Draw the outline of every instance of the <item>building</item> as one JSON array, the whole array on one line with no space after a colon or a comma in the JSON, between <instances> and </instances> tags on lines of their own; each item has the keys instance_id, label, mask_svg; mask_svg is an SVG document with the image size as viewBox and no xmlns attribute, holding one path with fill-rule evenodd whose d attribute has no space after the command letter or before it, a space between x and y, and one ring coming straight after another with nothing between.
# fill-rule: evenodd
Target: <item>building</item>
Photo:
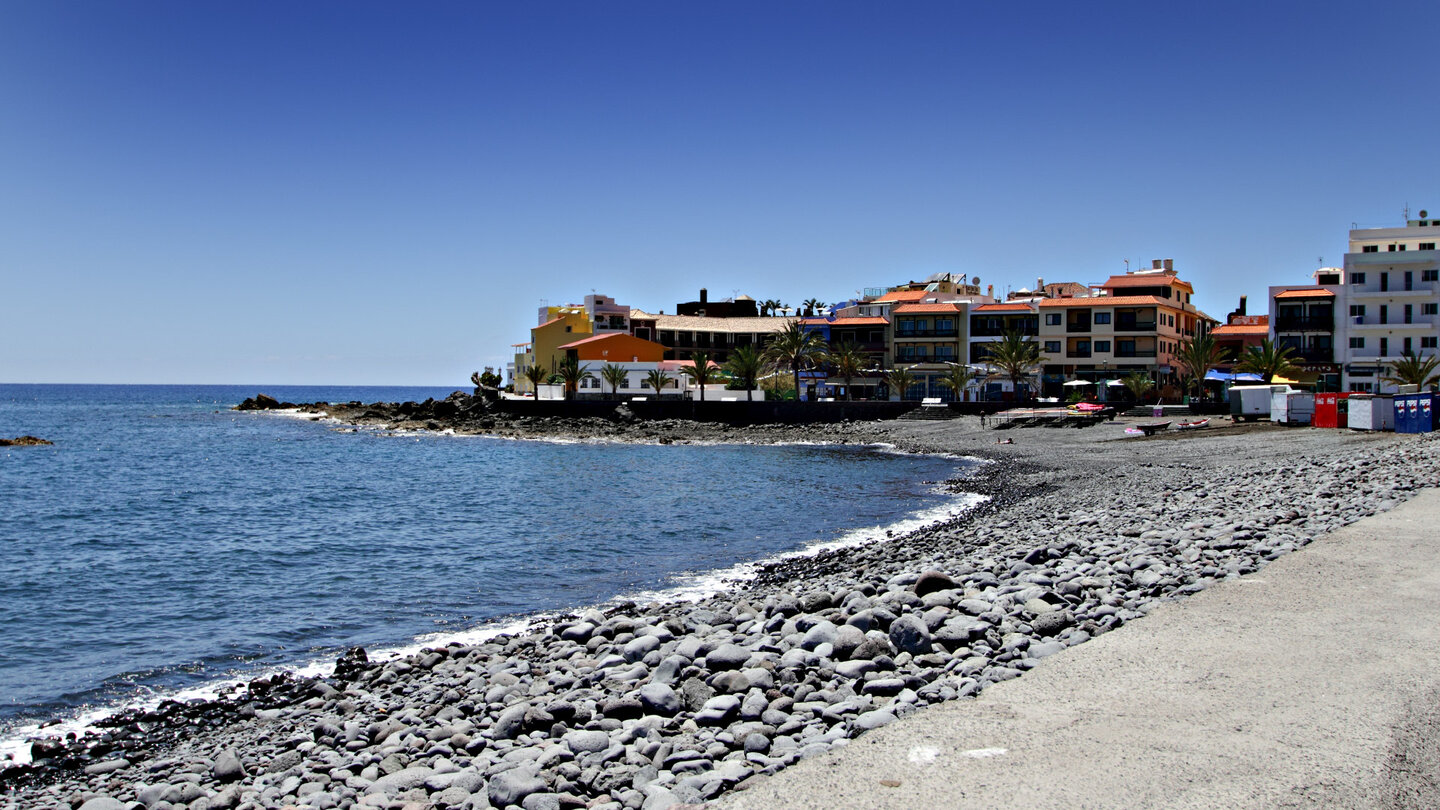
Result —
<instances>
[{"instance_id":1,"label":"building","mask_svg":"<svg viewBox=\"0 0 1440 810\"><path fill-rule=\"evenodd\" d=\"M1038 340L1039 330L1039 309L1037 300L1015 300L1004 303L982 304L971 308L968 341L968 364L982 375L975 386L984 392L985 399L1001 399L1009 392L1013 397L1013 384L1010 380L987 379L985 374L991 370L988 364L992 345L1002 340L1007 333L1017 332L1032 341Z\"/></svg>"},{"instance_id":2,"label":"building","mask_svg":"<svg viewBox=\"0 0 1440 810\"><path fill-rule=\"evenodd\" d=\"M1070 379L1099 380L1144 373L1162 388L1178 383L1178 353L1182 342L1208 330L1207 317L1192 304L1193 287L1175 272L1172 259L1155 260L1152 268L1113 276L1093 289L1095 294L1089 297L1043 299L1038 302L1040 317L1038 335L1044 360L1042 383L1045 396L1063 396L1063 383Z\"/></svg>"},{"instance_id":3,"label":"building","mask_svg":"<svg viewBox=\"0 0 1440 810\"><path fill-rule=\"evenodd\" d=\"M954 399L954 392L939 383L948 375L953 365L964 363L968 345L967 302L917 302L897 304L892 311L891 330L894 365L907 367L916 378L915 387L904 395L906 399L929 398Z\"/></svg>"},{"instance_id":4,"label":"building","mask_svg":"<svg viewBox=\"0 0 1440 810\"><path fill-rule=\"evenodd\" d=\"M579 362L594 378L581 381L577 394L616 394L629 397L647 392L646 383L649 373L659 368L665 351L664 347L652 341L640 339L626 333L609 332L580 339L560 347L567 357ZM601 375L602 367L615 364L626 371L625 382L614 392Z\"/></svg>"},{"instance_id":5,"label":"building","mask_svg":"<svg viewBox=\"0 0 1440 810\"><path fill-rule=\"evenodd\" d=\"M1269 288L1270 306L1267 337L1278 347L1287 347L1297 368L1296 374L1278 381L1314 386L1321 392L1339 391L1341 387L1341 367L1336 355L1339 338L1343 333L1343 319L1337 311L1344 301L1343 269L1338 268L1321 268L1313 274L1314 284L1273 286Z\"/></svg>"},{"instance_id":6,"label":"building","mask_svg":"<svg viewBox=\"0 0 1440 810\"><path fill-rule=\"evenodd\" d=\"M566 305L551 307L542 307L540 313L541 323L531 329L531 339L529 343L515 345L515 389L517 393L535 393L524 375L526 370L532 365L538 364L545 368L554 369L566 355L561 347L593 333L593 323L584 306Z\"/></svg>"},{"instance_id":7,"label":"building","mask_svg":"<svg viewBox=\"0 0 1440 810\"><path fill-rule=\"evenodd\" d=\"M1440 241L1440 219L1430 219L1423 209L1417 219L1408 219L1404 228L1357 229L1349 231L1349 245L1344 260L1342 293L1336 299L1342 313L1336 338L1342 352L1343 388L1352 391L1395 391L1395 386L1382 381L1394 371L1393 363L1407 353L1423 357L1436 356L1440 331L1440 253L1436 253L1436 243Z\"/></svg>"},{"instance_id":8,"label":"building","mask_svg":"<svg viewBox=\"0 0 1440 810\"><path fill-rule=\"evenodd\" d=\"M701 317L724 318L739 317L754 318L760 315L756 301L748 296L738 296L732 300L708 301L708 291L702 287L699 292L699 300L677 304L676 315Z\"/></svg>"},{"instance_id":9,"label":"building","mask_svg":"<svg viewBox=\"0 0 1440 810\"><path fill-rule=\"evenodd\" d=\"M645 337L665 346L665 360L689 361L698 352L706 352L713 361L723 364L728 360L730 352L741 346L763 347L773 334L782 330L795 319L780 317L722 317L654 314L635 309L629 314L633 332L636 337Z\"/></svg>"}]
</instances>

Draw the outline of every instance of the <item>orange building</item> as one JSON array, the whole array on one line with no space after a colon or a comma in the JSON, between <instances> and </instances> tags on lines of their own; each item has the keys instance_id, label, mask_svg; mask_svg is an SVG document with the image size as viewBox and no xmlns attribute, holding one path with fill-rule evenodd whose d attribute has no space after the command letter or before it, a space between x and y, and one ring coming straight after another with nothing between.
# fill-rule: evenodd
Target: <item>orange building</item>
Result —
<instances>
[{"instance_id":1,"label":"orange building","mask_svg":"<svg viewBox=\"0 0 1440 810\"><path fill-rule=\"evenodd\" d=\"M659 343L635 337L625 333L614 332L596 335L569 343L559 347L569 357L574 357L582 362L591 361L602 363L657 363L664 359L665 347Z\"/></svg>"}]
</instances>

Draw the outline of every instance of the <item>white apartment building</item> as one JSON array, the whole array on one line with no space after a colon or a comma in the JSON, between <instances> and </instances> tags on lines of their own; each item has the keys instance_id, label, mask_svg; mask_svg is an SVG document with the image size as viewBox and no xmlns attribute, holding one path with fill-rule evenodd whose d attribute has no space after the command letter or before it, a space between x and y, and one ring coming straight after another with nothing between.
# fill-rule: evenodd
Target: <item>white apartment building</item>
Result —
<instances>
[{"instance_id":1,"label":"white apartment building","mask_svg":"<svg viewBox=\"0 0 1440 810\"><path fill-rule=\"evenodd\" d=\"M1404 228L1357 229L1349 231L1349 248L1345 256L1342 295L1337 297L1336 355L1343 368L1343 387L1350 391L1394 391L1394 386L1380 381L1392 372L1393 362L1408 353L1423 356L1440 355L1440 267L1440 252L1435 251L1440 238L1440 218L1431 219L1423 209L1417 219L1408 220Z\"/></svg>"}]
</instances>

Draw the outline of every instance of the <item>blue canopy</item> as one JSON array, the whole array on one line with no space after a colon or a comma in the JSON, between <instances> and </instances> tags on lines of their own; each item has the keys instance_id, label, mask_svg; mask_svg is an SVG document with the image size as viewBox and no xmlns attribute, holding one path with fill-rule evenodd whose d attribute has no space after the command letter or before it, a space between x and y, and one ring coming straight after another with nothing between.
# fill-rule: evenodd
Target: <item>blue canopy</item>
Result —
<instances>
[{"instance_id":1,"label":"blue canopy","mask_svg":"<svg viewBox=\"0 0 1440 810\"><path fill-rule=\"evenodd\" d=\"M1224 373L1214 369L1210 369L1203 379L1206 381L1223 382L1263 382L1263 376L1252 373Z\"/></svg>"}]
</instances>

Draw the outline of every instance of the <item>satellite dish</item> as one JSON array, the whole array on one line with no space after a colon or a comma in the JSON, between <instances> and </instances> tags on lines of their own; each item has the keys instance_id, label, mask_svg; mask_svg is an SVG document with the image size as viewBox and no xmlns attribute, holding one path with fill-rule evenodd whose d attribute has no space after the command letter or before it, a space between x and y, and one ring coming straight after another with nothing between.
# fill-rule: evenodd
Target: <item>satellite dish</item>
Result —
<instances>
[{"instance_id":1,"label":"satellite dish","mask_svg":"<svg viewBox=\"0 0 1440 810\"><path fill-rule=\"evenodd\" d=\"M1428 217L1428 213L1425 209L1419 210L1419 218L1423 219Z\"/></svg>"},{"instance_id":2,"label":"satellite dish","mask_svg":"<svg viewBox=\"0 0 1440 810\"><path fill-rule=\"evenodd\" d=\"M971 279L971 284L977 286L980 284L980 278L977 276Z\"/></svg>"}]
</instances>

